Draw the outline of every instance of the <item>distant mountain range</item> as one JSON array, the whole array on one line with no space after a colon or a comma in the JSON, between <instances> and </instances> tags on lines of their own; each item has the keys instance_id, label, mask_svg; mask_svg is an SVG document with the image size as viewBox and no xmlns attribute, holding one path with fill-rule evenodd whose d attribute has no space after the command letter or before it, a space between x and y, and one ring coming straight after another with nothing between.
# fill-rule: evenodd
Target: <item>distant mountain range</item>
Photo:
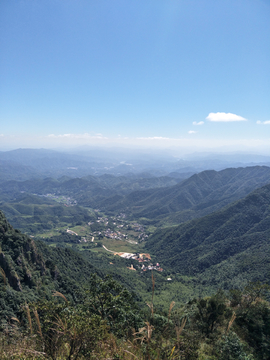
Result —
<instances>
[{"instance_id":1,"label":"distant mountain range","mask_svg":"<svg viewBox=\"0 0 270 360\"><path fill-rule=\"evenodd\" d=\"M218 172L213 170L205 171L194 175L174 186L133 192L112 201L106 200L100 203L99 207L107 211L120 210L127 213L131 216L138 218L146 218L156 220L166 220L166 222L179 223L208 214L238 199L242 198L253 190L270 182L270 167L254 166L256 167L236 168L230 168Z\"/></svg>"},{"instance_id":2,"label":"distant mountain range","mask_svg":"<svg viewBox=\"0 0 270 360\"><path fill-rule=\"evenodd\" d=\"M116 343L121 343L119 356L134 355L135 345L129 353L131 342L125 344L125 336L133 336L136 324L143 357L156 357L158 353L165 358L181 355L194 358L198 355L218 358L221 353L227 358L251 358L247 351L258 359L269 359L269 303L263 299L262 294L269 284L270 260L270 166L239 167L220 170L206 170L199 172L184 162L177 161L177 171L171 166L151 167L133 166L134 172L126 172L130 165L121 163L105 170L105 162L94 169L96 175L89 173L90 161L82 161L80 157L58 154L41 150L37 152L17 150L11 154L0 154L0 210L0 222L0 326L3 330L1 339L4 350L10 343L12 355L23 344L31 344L25 351L34 357L46 352L49 356L51 348L58 349L59 345L71 352L65 358L73 356L71 349L75 341L84 353L88 342L90 347L85 356L100 355L91 345L93 333L97 338L98 347L102 343L113 350L112 357L118 354ZM132 246L129 251L148 253L152 259L142 264L143 259L125 259L113 254L118 244ZM128 229L128 237L105 238L103 229L117 231ZM11 226L9 221L16 227L41 236L43 241L28 236ZM114 251L105 252L101 244L107 240ZM120 326L119 341L109 333ZM160 350L148 352L151 345L161 343ZM148 329L154 332L150 342L144 336ZM85 324L88 324L89 336L80 342L85 333ZM67 225L78 232L73 231L67 232ZM91 315L94 322L85 323ZM75 177L69 171L83 175ZM249 284L258 280L264 284ZM106 333L102 340L100 336L106 328ZM38 351L31 349L36 342ZM128 293L120 284L133 292ZM176 310L171 314L173 303ZM176 323L176 333L172 333ZM22 339L21 334L29 335ZM50 345L56 336L56 342Z\"/></svg>"},{"instance_id":3,"label":"distant mountain range","mask_svg":"<svg viewBox=\"0 0 270 360\"><path fill-rule=\"evenodd\" d=\"M120 197L137 189L156 188L170 186L177 183L182 180L168 177L143 177L138 176L118 177L111 175L103 175L98 177L90 176L83 178L72 178L64 176L59 179L48 178L44 179L40 178L23 181L7 181L0 184L0 206L13 226L25 232L32 234L38 231L43 233L42 229L48 230L54 226L65 226L69 223L75 224L81 222L88 222L92 219L89 211L75 204L85 205L91 208L98 208L99 204L107 199L111 199L112 195ZM55 201L57 197L64 197L60 203ZM54 193L54 197L46 196Z\"/></svg>"},{"instance_id":4,"label":"distant mountain range","mask_svg":"<svg viewBox=\"0 0 270 360\"><path fill-rule=\"evenodd\" d=\"M129 149L110 149L85 148L81 149L75 149L68 151L58 151L43 149L18 149L4 152L0 152L0 182L10 180L25 180L35 178L42 178L49 177L58 178L62 176L77 177L84 177L90 175L112 174L117 176L144 173L151 177L169 176L172 177L187 178L193 174L212 169L216 170L220 170L231 167L238 167L260 165L270 165L270 157L261 155L245 154L238 153L234 154L193 154L180 157L175 157L168 151L157 151Z\"/></svg>"},{"instance_id":5,"label":"distant mountain range","mask_svg":"<svg viewBox=\"0 0 270 360\"><path fill-rule=\"evenodd\" d=\"M10 181L2 182L0 188L0 201L1 207L6 213L10 221L16 226L20 227L18 221L20 215L34 215L33 204L37 208L47 204L47 210L43 207L42 214L53 214L49 207L48 198L41 198L40 195L52 194L69 197L76 201L77 205L97 209L114 214L124 213L131 219L139 219L146 223L152 222L160 226L180 223L209 214L236 200L241 199L255 189L270 182L270 168L265 166L257 166L243 168L231 168L219 171L209 170L193 175L187 179L166 176L160 177L147 177L147 174L127 176L117 176L106 174L99 176L89 176L81 178L72 178L65 176L58 179L48 178L33 179L24 181ZM61 213L66 213L68 209L64 209ZM40 209L35 216L40 215ZM13 222L17 215L17 222ZM26 198L27 193L31 198Z\"/></svg>"},{"instance_id":6,"label":"distant mountain range","mask_svg":"<svg viewBox=\"0 0 270 360\"><path fill-rule=\"evenodd\" d=\"M159 229L145 241L145 252L149 252L155 261L160 262L164 268L166 273L176 277L186 286L203 287L207 289L240 287L250 280L269 282L270 266L270 167L260 166L229 168L222 170L205 170L185 178L178 172L165 176L154 176L150 171L117 176L112 174L90 175L75 178L65 175L58 178L48 177L27 178L27 174L40 174L36 165L32 169L27 162L31 153L33 162L41 162L40 170L44 163L49 168L49 155L54 157L55 152L25 152L27 161L23 157L15 165L1 153L0 160L4 170L0 186L0 207L6 214L8 220L18 228L35 232L58 225L85 223L96 219L98 215L91 209L98 209L108 214L126 213L126 220L135 220L145 224L153 224ZM35 242L10 226L2 212L0 212L0 266L3 270L1 283L2 287L9 285L13 298L18 294L18 301L13 302L6 291L4 299L4 310L10 313L21 303L34 300L41 296L45 296L53 290L62 291L75 301L77 297L84 296L80 290L84 280L93 272L101 272L86 260L96 256L94 252L89 255L85 252L84 257L67 249L50 248L41 242ZM157 275L161 285L167 286L167 279L161 273ZM60 197L64 197L73 204L58 203ZM183 166L183 176L187 176L189 168ZM136 281L144 281L143 272ZM57 168L59 159L51 166ZM44 153L48 161L43 163ZM43 196L54 193L54 197ZM148 290L151 292L150 278ZM123 267L126 272L126 263Z\"/></svg>"}]
</instances>

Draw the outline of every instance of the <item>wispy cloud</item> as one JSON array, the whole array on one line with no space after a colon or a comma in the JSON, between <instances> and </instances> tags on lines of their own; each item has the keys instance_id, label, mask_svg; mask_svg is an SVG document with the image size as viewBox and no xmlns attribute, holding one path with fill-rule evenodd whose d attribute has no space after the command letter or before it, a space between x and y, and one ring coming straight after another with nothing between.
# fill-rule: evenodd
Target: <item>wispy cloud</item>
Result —
<instances>
[{"instance_id":1,"label":"wispy cloud","mask_svg":"<svg viewBox=\"0 0 270 360\"><path fill-rule=\"evenodd\" d=\"M138 140L169 140L169 138L165 137L137 137Z\"/></svg>"},{"instance_id":2,"label":"wispy cloud","mask_svg":"<svg viewBox=\"0 0 270 360\"><path fill-rule=\"evenodd\" d=\"M0 137L4 137L4 134L0 134Z\"/></svg>"},{"instance_id":3,"label":"wispy cloud","mask_svg":"<svg viewBox=\"0 0 270 360\"><path fill-rule=\"evenodd\" d=\"M246 121L248 120L238 115L230 113L218 112L216 113L209 113L209 115L205 118L208 120L212 122L231 122L242 121Z\"/></svg>"},{"instance_id":4,"label":"wispy cloud","mask_svg":"<svg viewBox=\"0 0 270 360\"><path fill-rule=\"evenodd\" d=\"M189 133L187 134L193 134L198 132L191 130L187 132Z\"/></svg>"},{"instance_id":5,"label":"wispy cloud","mask_svg":"<svg viewBox=\"0 0 270 360\"><path fill-rule=\"evenodd\" d=\"M265 125L270 125L270 120L266 120L268 121L258 121L255 123Z\"/></svg>"},{"instance_id":6,"label":"wispy cloud","mask_svg":"<svg viewBox=\"0 0 270 360\"><path fill-rule=\"evenodd\" d=\"M107 139L107 137L105 137L101 134L98 134L92 135L88 133L83 133L85 134L62 134L58 135L52 134L48 135L48 137L53 138L59 138L76 139Z\"/></svg>"},{"instance_id":7,"label":"wispy cloud","mask_svg":"<svg viewBox=\"0 0 270 360\"><path fill-rule=\"evenodd\" d=\"M198 125L203 125L204 123L204 121L197 122L195 121L194 120L193 125L197 126Z\"/></svg>"}]
</instances>

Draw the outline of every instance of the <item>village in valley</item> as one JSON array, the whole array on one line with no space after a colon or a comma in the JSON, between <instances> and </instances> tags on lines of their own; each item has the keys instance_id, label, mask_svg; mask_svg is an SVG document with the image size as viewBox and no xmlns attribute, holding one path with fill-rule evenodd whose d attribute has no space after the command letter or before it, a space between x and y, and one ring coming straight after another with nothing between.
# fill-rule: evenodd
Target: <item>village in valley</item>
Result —
<instances>
[{"instance_id":1,"label":"village in valley","mask_svg":"<svg viewBox=\"0 0 270 360\"><path fill-rule=\"evenodd\" d=\"M143 271L152 270L156 270L162 272L163 270L160 266L159 262L155 264L149 263L151 261L151 257L150 254L146 253L139 253L133 254L135 253L115 252L114 251L107 249L103 244L103 248L107 251L126 259L132 259L138 261L139 264L135 266L140 270ZM128 267L128 268L135 271L137 270L132 263L130 267Z\"/></svg>"},{"instance_id":2,"label":"village in valley","mask_svg":"<svg viewBox=\"0 0 270 360\"><path fill-rule=\"evenodd\" d=\"M89 222L88 224L91 228L95 229L96 228L95 224L99 224L105 229L93 231L92 236L98 236L99 238L104 237L112 239L124 240L133 244L137 244L147 239L148 235L145 232L144 226L135 222L130 222L125 219L126 215L123 213L116 217L105 217L99 216L96 222Z\"/></svg>"},{"instance_id":3,"label":"village in valley","mask_svg":"<svg viewBox=\"0 0 270 360\"><path fill-rule=\"evenodd\" d=\"M159 263L153 263L150 254L137 252L129 252L119 251L114 248L115 241L120 241L134 246L142 243L147 240L149 235L146 232L145 227L137 222L133 222L126 220L126 215L123 213L117 216L103 216L100 213L96 220L88 222L86 234L78 240L81 244L85 243L85 246L98 247L102 247L104 250L122 258L134 260L138 263L136 265L132 264L128 267L130 270L137 271L137 270L142 272L155 270L161 272L164 270ZM67 233L78 236L78 233L67 228ZM106 247L103 243L106 242ZM112 240L111 242L107 240Z\"/></svg>"},{"instance_id":4,"label":"village in valley","mask_svg":"<svg viewBox=\"0 0 270 360\"><path fill-rule=\"evenodd\" d=\"M159 263L153 263L150 254L144 253L140 253L138 249L142 250L142 246L149 236L149 229L146 230L145 226L135 221L127 220L125 213L121 213L116 216L111 216L103 214L99 209L95 209L96 218L90 221L86 224L78 224L64 229L67 234L74 236L74 240L67 241L71 247L72 246L76 245L85 250L104 249L104 250L122 258L127 259L135 260L137 264L130 264L129 269L135 271L140 271L142 272L155 270L161 272L164 270ZM64 204L66 206L73 206L77 205L77 201L70 197L66 196L62 196L55 194L47 193L49 194L39 196L48 198ZM129 250L132 248L133 252L125 251L119 251L119 248ZM55 231L64 231L60 228ZM122 246L118 246L120 242ZM43 240L46 237L42 236Z\"/></svg>"}]
</instances>

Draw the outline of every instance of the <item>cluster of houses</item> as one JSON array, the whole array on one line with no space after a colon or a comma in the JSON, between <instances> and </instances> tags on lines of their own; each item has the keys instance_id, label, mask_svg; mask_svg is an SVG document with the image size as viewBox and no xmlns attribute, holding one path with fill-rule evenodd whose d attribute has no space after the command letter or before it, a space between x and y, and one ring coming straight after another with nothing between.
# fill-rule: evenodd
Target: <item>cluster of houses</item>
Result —
<instances>
[{"instance_id":1,"label":"cluster of houses","mask_svg":"<svg viewBox=\"0 0 270 360\"><path fill-rule=\"evenodd\" d=\"M125 253L115 252L114 254L126 259L130 259L137 260L140 264L137 265L137 268L143 271L146 271L151 270L149 271L156 270L162 272L163 270L160 266L160 264L158 263L154 264L150 263L151 264L145 264L145 263L150 261L151 260L151 256L149 254L143 253L142 254L138 253L135 254L131 253ZM136 270L132 264L130 265L132 266L128 267L131 270Z\"/></svg>"},{"instance_id":2,"label":"cluster of houses","mask_svg":"<svg viewBox=\"0 0 270 360\"><path fill-rule=\"evenodd\" d=\"M135 231L142 232L144 231L144 227L140 224L136 223L135 222L132 226Z\"/></svg>"},{"instance_id":3,"label":"cluster of houses","mask_svg":"<svg viewBox=\"0 0 270 360\"><path fill-rule=\"evenodd\" d=\"M122 239L126 239L127 237L128 236L124 234L119 231L115 232L111 230L109 228L105 230L104 235L105 236L108 238L122 240Z\"/></svg>"},{"instance_id":4,"label":"cluster of houses","mask_svg":"<svg viewBox=\"0 0 270 360\"><path fill-rule=\"evenodd\" d=\"M153 271L151 270L156 270L161 272L164 270L160 267L159 263L156 263L156 265L150 264L147 266L143 264L142 266L138 265L137 264L137 268L143 272L147 271L148 270ZM131 266L127 268L134 271L138 270L133 266L133 265L132 263ZM168 278L167 280L169 280Z\"/></svg>"},{"instance_id":5,"label":"cluster of houses","mask_svg":"<svg viewBox=\"0 0 270 360\"><path fill-rule=\"evenodd\" d=\"M98 220L95 221L98 223L105 223L106 226L108 223L108 218L98 217Z\"/></svg>"},{"instance_id":6,"label":"cluster of houses","mask_svg":"<svg viewBox=\"0 0 270 360\"><path fill-rule=\"evenodd\" d=\"M138 239L139 241L143 241L147 239L148 235L145 234L143 225L142 225L138 223L129 224L123 223L123 219L127 216L126 215L121 213L118 217L106 218L108 217L98 217L95 221L95 222L104 224L105 226L109 224L109 221L113 221L112 223L114 230L109 229L108 227L106 230L95 232L95 230L92 234L92 235L96 235L102 237L102 236L106 237L110 239L125 240L135 244L137 244L137 242L136 241L128 240L128 233L124 234L125 230L124 229L125 225L127 226L127 230L132 230L136 232L140 232L138 235ZM88 225L90 226L94 223L92 222L88 222ZM132 233L131 237L135 236ZM122 232L120 231L122 228Z\"/></svg>"},{"instance_id":7,"label":"cluster of houses","mask_svg":"<svg viewBox=\"0 0 270 360\"><path fill-rule=\"evenodd\" d=\"M153 264L152 265L151 263L147 266L143 264L141 268L142 271L144 271L151 270L149 271L156 270L162 272L163 270L163 268L161 268L159 263Z\"/></svg>"},{"instance_id":8,"label":"cluster of houses","mask_svg":"<svg viewBox=\"0 0 270 360\"><path fill-rule=\"evenodd\" d=\"M138 235L138 239L142 241L146 240L148 237L149 236L144 233L142 233Z\"/></svg>"},{"instance_id":9,"label":"cluster of houses","mask_svg":"<svg viewBox=\"0 0 270 360\"><path fill-rule=\"evenodd\" d=\"M114 255L117 255L123 258L127 259L131 259L136 260L140 262L143 262L151 260L151 258L149 254L144 254L146 253L141 254L139 253L133 254L135 253L119 252L114 252Z\"/></svg>"}]
</instances>

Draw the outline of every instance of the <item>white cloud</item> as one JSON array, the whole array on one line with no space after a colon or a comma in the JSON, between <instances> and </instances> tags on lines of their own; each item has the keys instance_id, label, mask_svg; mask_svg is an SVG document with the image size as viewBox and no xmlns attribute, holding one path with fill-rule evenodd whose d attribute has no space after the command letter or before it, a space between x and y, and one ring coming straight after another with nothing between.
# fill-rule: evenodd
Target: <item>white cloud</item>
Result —
<instances>
[{"instance_id":1,"label":"white cloud","mask_svg":"<svg viewBox=\"0 0 270 360\"><path fill-rule=\"evenodd\" d=\"M85 133L83 134L62 134L58 135L52 134L48 135L48 137L53 138L60 138L77 139L107 139L107 137L105 137L101 134L89 135L91 134Z\"/></svg>"},{"instance_id":2,"label":"white cloud","mask_svg":"<svg viewBox=\"0 0 270 360\"><path fill-rule=\"evenodd\" d=\"M261 122L263 121L258 121L255 123L259 124L268 125L270 124L270 120L265 121Z\"/></svg>"},{"instance_id":3,"label":"white cloud","mask_svg":"<svg viewBox=\"0 0 270 360\"><path fill-rule=\"evenodd\" d=\"M187 132L190 134L193 134L197 132L195 131L191 130Z\"/></svg>"},{"instance_id":4,"label":"white cloud","mask_svg":"<svg viewBox=\"0 0 270 360\"><path fill-rule=\"evenodd\" d=\"M0 137L4 137L4 134L0 134Z\"/></svg>"},{"instance_id":5,"label":"white cloud","mask_svg":"<svg viewBox=\"0 0 270 360\"><path fill-rule=\"evenodd\" d=\"M198 122L194 121L193 124L193 125L197 126L198 125L202 125L205 123L202 121Z\"/></svg>"},{"instance_id":6,"label":"white cloud","mask_svg":"<svg viewBox=\"0 0 270 360\"><path fill-rule=\"evenodd\" d=\"M214 122L231 122L242 121L246 121L248 120L238 115L230 113L218 112L216 113L209 113L209 115L205 118L208 120Z\"/></svg>"}]
</instances>

